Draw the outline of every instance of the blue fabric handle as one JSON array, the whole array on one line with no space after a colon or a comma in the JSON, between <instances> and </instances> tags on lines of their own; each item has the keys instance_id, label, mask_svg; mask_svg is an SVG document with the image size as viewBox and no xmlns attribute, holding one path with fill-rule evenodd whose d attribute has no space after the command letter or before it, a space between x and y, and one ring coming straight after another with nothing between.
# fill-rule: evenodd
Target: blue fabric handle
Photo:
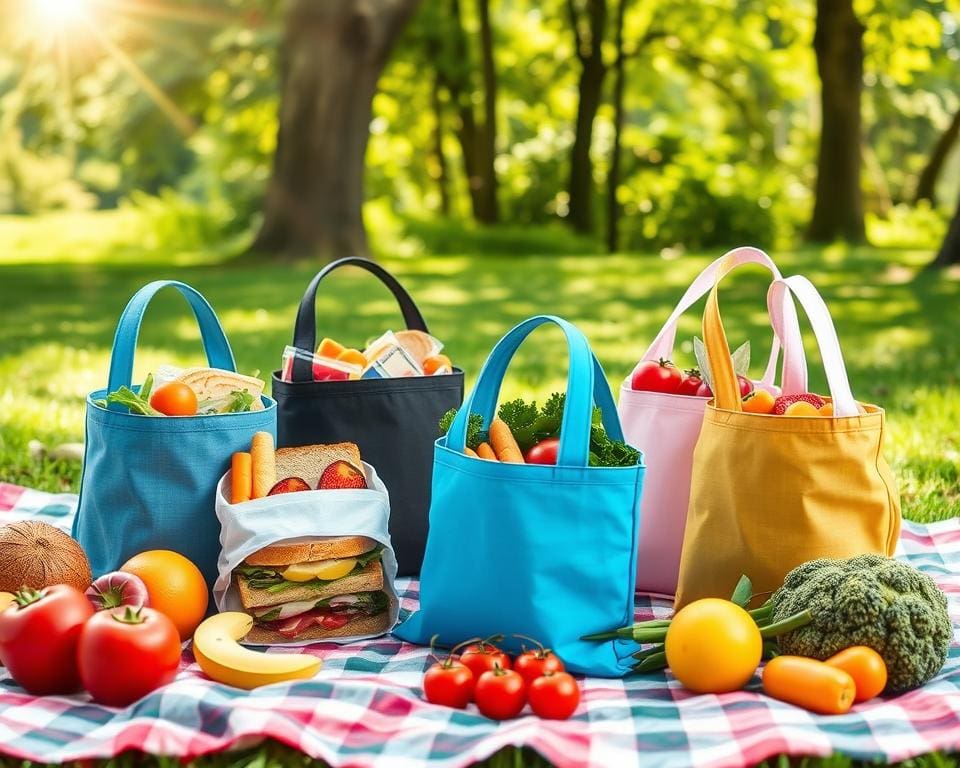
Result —
<instances>
[{"instance_id":1,"label":"blue fabric handle","mask_svg":"<svg viewBox=\"0 0 960 768\"><path fill-rule=\"evenodd\" d=\"M108 383L108 392L114 392L122 386L131 387L135 349L143 316L150 302L159 291L166 287L176 288L190 304L198 323L205 353L210 367L232 371L236 370L233 353L214 310L201 294L191 287L181 282L169 280L158 280L145 285L129 301L118 322L112 352ZM110 403L109 410L123 410L125 406Z\"/></svg>"},{"instance_id":2,"label":"blue fabric handle","mask_svg":"<svg viewBox=\"0 0 960 768\"><path fill-rule=\"evenodd\" d=\"M487 425L492 421L506 369L522 343L533 330L547 323L555 323L565 334L569 356L569 364L566 397L561 426L558 465L565 466L588 466L593 402L600 408L605 429L612 440L624 440L611 391L603 370L581 331L570 323L556 316L540 315L531 318L519 324L506 334L494 348L481 371L472 393L459 410L448 432L447 444L451 449L463 452L469 413L478 413Z\"/></svg>"}]
</instances>

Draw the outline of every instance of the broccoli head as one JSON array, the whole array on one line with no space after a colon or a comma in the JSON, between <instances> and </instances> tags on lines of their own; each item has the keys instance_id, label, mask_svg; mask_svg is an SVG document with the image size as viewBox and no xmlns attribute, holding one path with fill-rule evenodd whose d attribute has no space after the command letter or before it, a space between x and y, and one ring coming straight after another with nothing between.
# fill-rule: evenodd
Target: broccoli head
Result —
<instances>
[{"instance_id":1,"label":"broccoli head","mask_svg":"<svg viewBox=\"0 0 960 768\"><path fill-rule=\"evenodd\" d=\"M818 559L807 562L792 570L772 597L774 621L782 620L808 609L813 617L812 623L778 637L780 652L823 660L850 646L865 645L874 649L885 659L888 675L887 692L897 693L921 686L935 676L945 663L952 636L952 628L946 598L931 578L905 563L877 555L862 555L848 559Z\"/></svg>"}]
</instances>

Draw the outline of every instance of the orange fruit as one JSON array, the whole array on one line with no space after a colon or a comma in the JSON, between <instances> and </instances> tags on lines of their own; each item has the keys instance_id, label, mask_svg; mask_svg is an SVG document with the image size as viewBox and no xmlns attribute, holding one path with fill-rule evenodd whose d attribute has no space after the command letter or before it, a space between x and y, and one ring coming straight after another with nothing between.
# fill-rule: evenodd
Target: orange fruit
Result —
<instances>
[{"instance_id":1,"label":"orange fruit","mask_svg":"<svg viewBox=\"0 0 960 768\"><path fill-rule=\"evenodd\" d=\"M328 338L323 338L317 348L316 353L318 356L325 357L332 359L336 359L345 349L345 347L335 340Z\"/></svg>"},{"instance_id":2,"label":"orange fruit","mask_svg":"<svg viewBox=\"0 0 960 768\"><path fill-rule=\"evenodd\" d=\"M428 357L423 360L422 366L424 374L428 375L432 375L437 371L444 367L452 369L452 363L449 357L442 354L438 354L433 356Z\"/></svg>"},{"instance_id":3,"label":"orange fruit","mask_svg":"<svg viewBox=\"0 0 960 768\"><path fill-rule=\"evenodd\" d=\"M826 402L818 411L821 416L830 417L834 416L834 406L832 402Z\"/></svg>"},{"instance_id":4,"label":"orange fruit","mask_svg":"<svg viewBox=\"0 0 960 768\"><path fill-rule=\"evenodd\" d=\"M125 563L119 570L137 575L144 583L148 592L150 606L170 618L177 628L181 642L191 638L196 628L204 618L208 605L208 589L200 570L188 559L179 553L168 550L150 550L136 555Z\"/></svg>"},{"instance_id":5,"label":"orange fruit","mask_svg":"<svg viewBox=\"0 0 960 768\"><path fill-rule=\"evenodd\" d=\"M795 417L808 416L819 416L824 415L813 405L804 401L797 401L788 406L783 415Z\"/></svg>"},{"instance_id":6,"label":"orange fruit","mask_svg":"<svg viewBox=\"0 0 960 768\"><path fill-rule=\"evenodd\" d=\"M756 414L771 414L774 408L775 398L769 391L762 389L756 389L745 397L742 403L743 411Z\"/></svg>"},{"instance_id":7,"label":"orange fruit","mask_svg":"<svg viewBox=\"0 0 960 768\"><path fill-rule=\"evenodd\" d=\"M364 369L367 365L367 360L363 353L356 349L349 348L344 350L335 358L338 360L347 363L359 366Z\"/></svg>"}]
</instances>

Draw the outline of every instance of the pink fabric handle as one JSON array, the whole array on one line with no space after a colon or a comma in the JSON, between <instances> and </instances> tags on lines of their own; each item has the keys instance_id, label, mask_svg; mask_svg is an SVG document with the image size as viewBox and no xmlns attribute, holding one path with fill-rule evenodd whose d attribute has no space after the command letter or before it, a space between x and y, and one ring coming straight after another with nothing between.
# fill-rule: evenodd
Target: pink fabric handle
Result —
<instances>
[{"instance_id":1,"label":"pink fabric handle","mask_svg":"<svg viewBox=\"0 0 960 768\"><path fill-rule=\"evenodd\" d=\"M788 323L787 306L792 306L791 293L798 300L808 316L818 344L830 392L834 405L834 416L839 417L858 416L858 409L850 388L845 365L835 327L828 309L822 297L812 283L801 274L784 279L778 278L771 285L768 292L768 307L774 330L783 339L784 326ZM784 341L784 352L789 355L790 347L798 341L787 337Z\"/></svg>"},{"instance_id":2,"label":"pink fabric handle","mask_svg":"<svg viewBox=\"0 0 960 768\"><path fill-rule=\"evenodd\" d=\"M695 303L709 292L718 278L742 265L751 263L765 266L777 280L783 276L770 257L759 249L745 246L733 249L714 261L695 278L640 361L672 358L678 319ZM785 353L782 374L782 389L784 393L798 393L806 390L807 373L805 360L802 354L802 346L796 310L791 301L789 307L785 308L785 324L790 333L793 350L801 349L799 356L793 353L788 357ZM770 356L761 382L768 387L774 383L782 336L774 334Z\"/></svg>"}]
</instances>

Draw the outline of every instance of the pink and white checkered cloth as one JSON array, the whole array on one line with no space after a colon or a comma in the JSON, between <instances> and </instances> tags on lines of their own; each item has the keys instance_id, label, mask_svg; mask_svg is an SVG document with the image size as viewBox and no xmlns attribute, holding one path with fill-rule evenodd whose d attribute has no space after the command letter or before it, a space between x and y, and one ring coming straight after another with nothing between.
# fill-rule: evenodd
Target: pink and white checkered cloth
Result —
<instances>
[{"instance_id":1,"label":"pink and white checkered cloth","mask_svg":"<svg viewBox=\"0 0 960 768\"><path fill-rule=\"evenodd\" d=\"M0 754L46 763L110 757L129 750L188 758L215 751L250 746L269 737L336 766L466 766L511 745L531 747L558 766L744 766L780 754L825 756L837 751L862 760L898 761L937 750L960 751L960 519L926 526L905 523L898 555L932 576L948 594L955 635L948 662L938 677L921 689L893 699L881 699L858 705L846 716L821 717L761 695L757 680L746 691L718 696L694 696L680 687L668 672L622 680L582 679L582 705L572 719L565 722L542 721L531 715L498 724L484 718L473 708L460 712L424 702L418 686L429 662L427 650L388 637L344 646L320 643L305 649L325 660L322 670L313 680L270 686L248 693L206 680L186 649L177 681L124 710L94 705L86 695L38 698L27 695L5 676L0 677ZM53 496L0 483L0 522L27 517L45 520L68 529L77 500L71 495ZM667 604L638 599L637 618L669 615ZM404 609L416 608L419 587L414 580L398 584Z\"/></svg>"}]
</instances>

